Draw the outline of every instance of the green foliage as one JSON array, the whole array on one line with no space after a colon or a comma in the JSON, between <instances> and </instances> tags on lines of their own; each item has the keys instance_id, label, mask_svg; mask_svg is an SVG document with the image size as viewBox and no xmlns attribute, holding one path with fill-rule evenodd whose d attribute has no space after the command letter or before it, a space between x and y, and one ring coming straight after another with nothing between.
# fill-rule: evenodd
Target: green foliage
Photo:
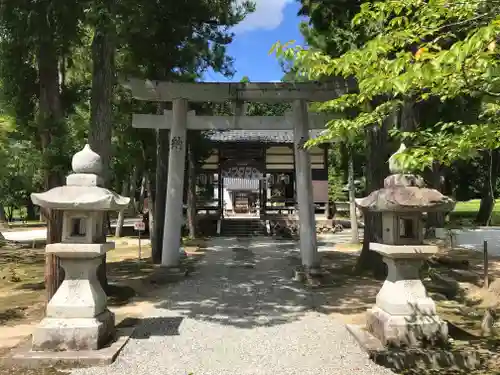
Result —
<instances>
[{"instance_id":1,"label":"green foliage","mask_svg":"<svg viewBox=\"0 0 500 375\"><path fill-rule=\"evenodd\" d=\"M291 110L290 103L285 102L273 103L264 103L252 102L248 104L246 115L251 116L284 116L287 111Z\"/></svg>"},{"instance_id":2,"label":"green foliage","mask_svg":"<svg viewBox=\"0 0 500 375\"><path fill-rule=\"evenodd\" d=\"M336 168L330 165L328 173L328 196L330 200L335 201L347 201L347 193L344 188L346 184L344 180L343 173Z\"/></svg>"},{"instance_id":3,"label":"green foliage","mask_svg":"<svg viewBox=\"0 0 500 375\"><path fill-rule=\"evenodd\" d=\"M174 6L169 2L160 2L142 1L139 8L135 2L125 2L122 14L123 19L118 29L119 38L123 41L123 68L120 74L142 76L151 79L170 79L175 78L189 81L200 77L209 67L224 74L232 74L232 59L227 55L225 46L232 41L232 34L228 31L228 27L236 24L242 20L247 13L253 10L253 5L249 1L239 2L232 0L195 0L197 1L179 2Z\"/></svg>"},{"instance_id":4,"label":"green foliage","mask_svg":"<svg viewBox=\"0 0 500 375\"><path fill-rule=\"evenodd\" d=\"M233 39L229 27L240 21L255 8L250 2L230 0L199 0L176 3L174 7L172 2L87 0L81 1L40 0L36 1L5 1L0 3L0 155L6 162L0 166L0 203L15 207L24 206L31 192L43 190L44 174L55 172L61 175L68 173L71 156L87 142L89 132L92 77L92 40L100 33L113 33L115 48L115 64L119 75L131 75L153 79L193 81L200 78L203 72L210 68L227 75L232 74L232 59L226 53L226 46ZM129 93L116 85L112 110L114 123L112 139L111 178L114 186L120 188L122 181L127 180L134 167L149 170L149 176L153 178L156 162L155 132L148 130L131 128L131 113L156 113L156 105L132 100ZM40 53L54 52L60 75L60 91L52 95L60 94L62 121L42 118L40 108ZM206 149L203 138L197 139L198 158L202 158ZM45 147L42 140L46 135L52 141ZM57 113L60 108L50 108Z\"/></svg>"},{"instance_id":5,"label":"green foliage","mask_svg":"<svg viewBox=\"0 0 500 375\"><path fill-rule=\"evenodd\" d=\"M9 140L3 144L3 148L1 152L4 162L0 169L0 202L5 208L6 206L17 208L24 206L30 198L31 193L43 188L43 178L39 164L39 160L41 160L41 153L28 141L19 141Z\"/></svg>"},{"instance_id":6,"label":"green foliage","mask_svg":"<svg viewBox=\"0 0 500 375\"><path fill-rule=\"evenodd\" d=\"M350 115L353 110L356 116L330 122L322 140L353 139L369 125L380 124L388 117L400 110L405 99L410 98L416 102L427 101L436 99L444 103L458 97L470 97L480 99L481 107L474 123L448 122L438 118L430 129L422 129L414 135L393 133L405 139L412 138L412 146L409 150L412 160L412 166L421 169L436 160L447 163L458 158L469 158L477 154L478 150L500 147L498 127L499 85L500 75L498 38L500 34L500 3L496 1L471 0L466 2L393 0L363 2L351 25L353 31L367 39L360 44L358 37L337 57L317 48L291 47L276 44L275 50L279 58L293 60L298 71L311 79L323 79L330 77L354 78L357 89L317 107L322 111L340 111Z\"/></svg>"}]
</instances>

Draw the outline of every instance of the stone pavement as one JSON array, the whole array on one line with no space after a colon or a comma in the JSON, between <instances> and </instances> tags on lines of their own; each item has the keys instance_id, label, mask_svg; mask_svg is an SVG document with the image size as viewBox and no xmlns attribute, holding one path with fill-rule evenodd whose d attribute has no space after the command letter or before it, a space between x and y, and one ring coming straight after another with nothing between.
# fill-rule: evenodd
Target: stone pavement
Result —
<instances>
[{"instance_id":1,"label":"stone pavement","mask_svg":"<svg viewBox=\"0 0 500 375\"><path fill-rule=\"evenodd\" d=\"M381 374L393 374L388 370L371 363L349 334L342 323L324 314L325 300L323 293L307 290L291 281L292 271L298 260L297 245L290 241L279 241L266 238L243 239L217 238L212 241L206 255L195 273L184 281L157 289L160 301L148 311L144 311L144 318L131 339L115 363L108 367L73 370L72 375L147 375L151 374L180 375L262 375Z\"/></svg>"}]
</instances>

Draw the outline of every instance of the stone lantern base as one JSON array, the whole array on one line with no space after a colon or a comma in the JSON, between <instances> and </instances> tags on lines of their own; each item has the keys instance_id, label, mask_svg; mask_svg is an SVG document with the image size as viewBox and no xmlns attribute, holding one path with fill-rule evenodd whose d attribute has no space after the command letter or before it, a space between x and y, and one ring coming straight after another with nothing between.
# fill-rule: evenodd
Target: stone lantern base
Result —
<instances>
[{"instance_id":1,"label":"stone lantern base","mask_svg":"<svg viewBox=\"0 0 500 375\"><path fill-rule=\"evenodd\" d=\"M430 316L421 316L409 315L405 316L399 315L392 315L375 306L366 312L366 318L367 330L380 340L383 345L390 346L411 346L409 347L419 346L424 341L438 342L442 343L447 339L448 331L447 323L436 315Z\"/></svg>"},{"instance_id":2,"label":"stone lantern base","mask_svg":"<svg viewBox=\"0 0 500 375\"><path fill-rule=\"evenodd\" d=\"M115 335L115 318L113 313L108 310L93 318L47 318L43 319L33 332L32 339L32 350L37 351L71 351L98 350L111 341Z\"/></svg>"},{"instance_id":3,"label":"stone lantern base","mask_svg":"<svg viewBox=\"0 0 500 375\"><path fill-rule=\"evenodd\" d=\"M60 258L61 264L65 271L65 278L55 294L47 305L46 316L35 329L32 336L32 351L73 351L98 350L115 337L115 316L107 307L107 297L101 286L97 276L97 270L102 262L102 257L106 252L114 247L114 243L94 244L84 244L58 243L47 245L46 252L55 254Z\"/></svg>"},{"instance_id":4,"label":"stone lantern base","mask_svg":"<svg viewBox=\"0 0 500 375\"><path fill-rule=\"evenodd\" d=\"M383 345L406 346L416 347L427 341L437 343L446 341L448 333L447 323L437 315L435 303L428 295L419 275L419 271L423 261L437 251L437 247L422 245L405 245L401 246L370 243L370 249L379 253L383 256L383 261L388 265L388 275L376 298L376 305L367 312L367 331L373 334Z\"/></svg>"}]
</instances>

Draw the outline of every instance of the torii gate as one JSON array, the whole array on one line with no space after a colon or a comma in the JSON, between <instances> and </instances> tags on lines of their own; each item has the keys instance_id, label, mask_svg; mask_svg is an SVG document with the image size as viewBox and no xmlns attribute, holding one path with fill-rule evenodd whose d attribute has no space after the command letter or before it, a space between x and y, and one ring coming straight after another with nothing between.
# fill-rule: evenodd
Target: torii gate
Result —
<instances>
[{"instance_id":1,"label":"torii gate","mask_svg":"<svg viewBox=\"0 0 500 375\"><path fill-rule=\"evenodd\" d=\"M185 169L186 137L187 129L204 130L216 130L239 129L260 130L264 129L275 130L293 129L299 221L300 249L302 264L307 270L319 267L312 186L311 163L309 152L302 146L309 138L309 129L314 128L324 128L329 118L322 114L309 114L307 110L307 102L323 102L337 98L346 92L345 81L322 83L313 82L301 83L176 83L135 79L130 79L122 85L130 89L134 98L139 100L173 102L172 111L165 111L164 115L133 115L133 127L170 129L170 151L169 155L166 206L162 255L162 266L171 267L178 266L181 235L184 173ZM284 116L241 116L244 102L292 102L292 113ZM197 102L222 102L231 101L239 104L236 116L196 116L193 111L188 111L188 101Z\"/></svg>"}]
</instances>

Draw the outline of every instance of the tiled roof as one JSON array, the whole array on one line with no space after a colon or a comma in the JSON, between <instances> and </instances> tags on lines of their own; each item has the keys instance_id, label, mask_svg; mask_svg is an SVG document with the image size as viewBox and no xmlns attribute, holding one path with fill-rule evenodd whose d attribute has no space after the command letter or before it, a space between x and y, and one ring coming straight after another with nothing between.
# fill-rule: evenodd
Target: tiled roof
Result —
<instances>
[{"instance_id":1,"label":"tiled roof","mask_svg":"<svg viewBox=\"0 0 500 375\"><path fill-rule=\"evenodd\" d=\"M293 130L260 130L256 131L250 130L230 130L226 131L217 131L208 133L207 136L211 141L218 142L245 142L254 141L266 143L293 143ZM310 137L313 138L318 136L322 130L310 130Z\"/></svg>"}]
</instances>

